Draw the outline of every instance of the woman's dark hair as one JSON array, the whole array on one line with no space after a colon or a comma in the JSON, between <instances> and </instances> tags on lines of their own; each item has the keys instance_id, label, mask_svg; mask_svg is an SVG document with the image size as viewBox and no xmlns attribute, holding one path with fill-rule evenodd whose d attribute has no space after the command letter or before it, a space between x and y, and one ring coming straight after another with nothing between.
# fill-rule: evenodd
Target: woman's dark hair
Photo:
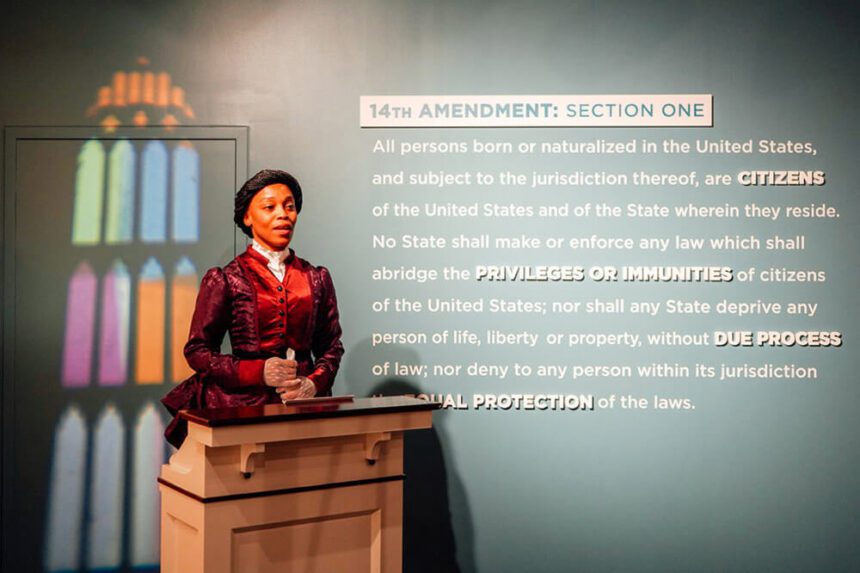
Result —
<instances>
[{"instance_id":1,"label":"woman's dark hair","mask_svg":"<svg viewBox=\"0 0 860 573\"><path fill-rule=\"evenodd\" d=\"M302 190L297 180L291 175L285 171L269 169L265 169L260 171L248 180L235 195L234 208L234 223L249 237L253 237L251 228L245 225L243 220L253 197L262 189L273 184L284 184L289 188L293 196L297 213L300 213L302 206Z\"/></svg>"}]
</instances>

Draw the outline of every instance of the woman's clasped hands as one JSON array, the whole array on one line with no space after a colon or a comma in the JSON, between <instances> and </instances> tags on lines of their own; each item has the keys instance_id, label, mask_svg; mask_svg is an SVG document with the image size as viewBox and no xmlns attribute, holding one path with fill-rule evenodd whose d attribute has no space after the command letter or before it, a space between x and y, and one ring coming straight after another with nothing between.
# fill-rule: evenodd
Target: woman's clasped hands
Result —
<instances>
[{"instance_id":1,"label":"woman's clasped hands","mask_svg":"<svg viewBox=\"0 0 860 573\"><path fill-rule=\"evenodd\" d=\"M289 348L286 358L273 357L266 360L263 373L264 383L268 386L274 387L283 402L300 399L312 398L316 392L316 387L310 379L304 376L297 376L297 363L294 359L294 352Z\"/></svg>"}]
</instances>

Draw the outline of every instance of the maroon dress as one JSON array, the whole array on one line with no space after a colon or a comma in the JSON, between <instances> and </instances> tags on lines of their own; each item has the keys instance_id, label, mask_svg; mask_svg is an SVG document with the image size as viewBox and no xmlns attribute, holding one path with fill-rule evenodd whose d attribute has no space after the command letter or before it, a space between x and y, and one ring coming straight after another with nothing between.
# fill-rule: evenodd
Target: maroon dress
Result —
<instances>
[{"instance_id":1,"label":"maroon dress","mask_svg":"<svg viewBox=\"0 0 860 573\"><path fill-rule=\"evenodd\" d=\"M287 347L295 350L298 375L308 377L316 387L316 395L330 395L343 351L336 297L330 274L325 267L315 267L292 253L285 261L285 276L281 282L268 270L266 258L250 247L225 267L210 269L202 279L187 343L184 349L185 357L195 373L165 396L161 401L174 417L165 433L167 440L176 447L180 446L187 432L187 424L177 416L181 409L246 406L280 402L279 395L263 382L263 366L268 357L285 357ZM226 332L230 334L231 354L223 354L220 350Z\"/></svg>"}]
</instances>

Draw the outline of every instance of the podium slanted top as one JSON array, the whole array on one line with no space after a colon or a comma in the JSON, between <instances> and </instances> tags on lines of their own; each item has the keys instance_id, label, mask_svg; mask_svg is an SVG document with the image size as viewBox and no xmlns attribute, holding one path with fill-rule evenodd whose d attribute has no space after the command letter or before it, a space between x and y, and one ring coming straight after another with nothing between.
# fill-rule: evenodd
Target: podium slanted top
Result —
<instances>
[{"instance_id":1,"label":"podium slanted top","mask_svg":"<svg viewBox=\"0 0 860 573\"><path fill-rule=\"evenodd\" d=\"M399 396L387 396L385 397L359 398L342 397L318 398L285 404L271 404L256 406L186 410L179 414L186 420L209 428L265 423L345 417L354 416L435 410L441 408L441 404L413 397Z\"/></svg>"}]
</instances>

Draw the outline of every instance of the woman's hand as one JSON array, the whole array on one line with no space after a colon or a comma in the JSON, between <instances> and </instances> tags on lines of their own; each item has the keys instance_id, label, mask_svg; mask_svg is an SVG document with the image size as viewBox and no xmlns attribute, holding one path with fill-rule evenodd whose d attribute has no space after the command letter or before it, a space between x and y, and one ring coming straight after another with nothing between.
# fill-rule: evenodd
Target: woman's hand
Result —
<instances>
[{"instance_id":1,"label":"woman's hand","mask_svg":"<svg viewBox=\"0 0 860 573\"><path fill-rule=\"evenodd\" d=\"M263 375L265 384L272 387L281 388L296 380L297 366L297 362L293 360L274 357L266 360Z\"/></svg>"},{"instance_id":2,"label":"woman's hand","mask_svg":"<svg viewBox=\"0 0 860 573\"><path fill-rule=\"evenodd\" d=\"M284 385L276 388L276 391L280 394L282 402L291 400L311 398L315 396L316 392L316 386L309 378L302 376L288 382Z\"/></svg>"}]
</instances>

